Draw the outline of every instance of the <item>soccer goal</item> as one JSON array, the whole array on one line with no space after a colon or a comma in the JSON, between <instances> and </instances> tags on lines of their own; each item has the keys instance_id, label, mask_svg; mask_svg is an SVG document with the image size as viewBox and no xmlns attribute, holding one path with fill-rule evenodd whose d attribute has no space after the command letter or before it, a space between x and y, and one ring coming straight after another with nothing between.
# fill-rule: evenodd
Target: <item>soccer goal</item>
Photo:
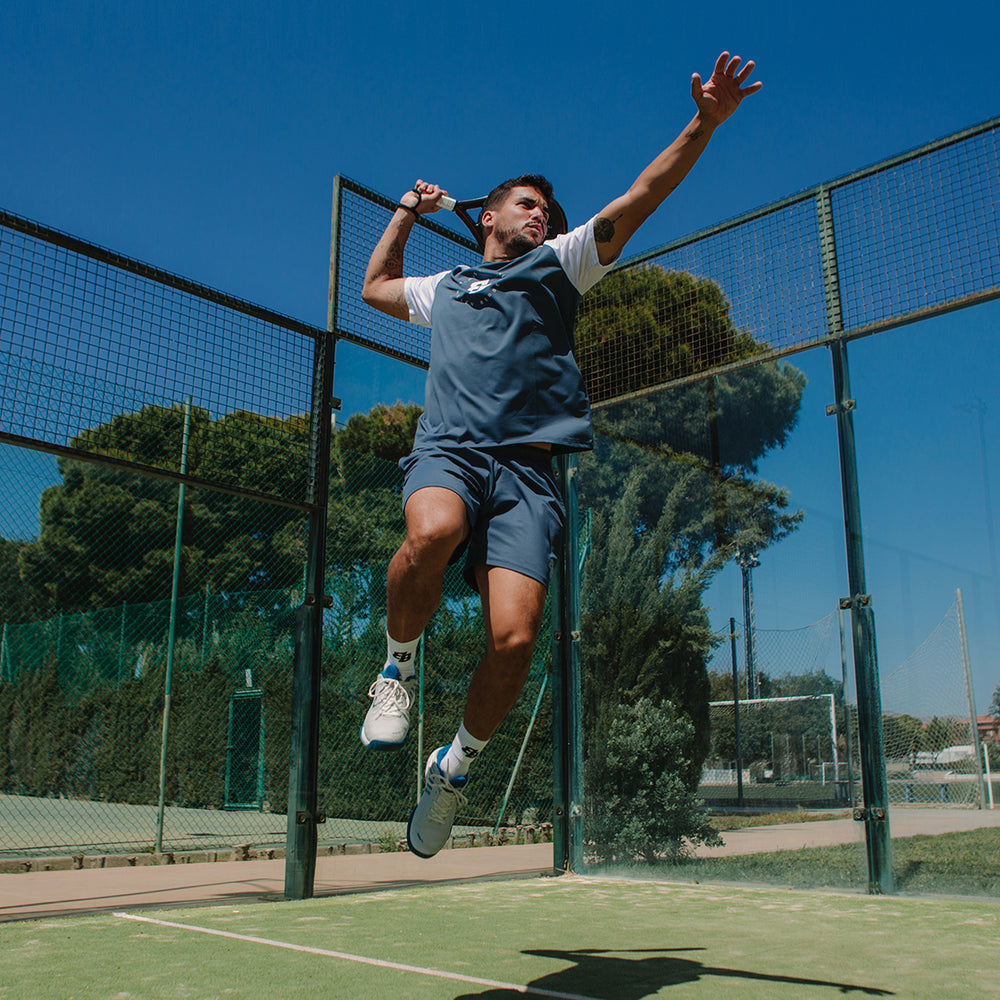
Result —
<instances>
[{"instance_id":1,"label":"soccer goal","mask_svg":"<svg viewBox=\"0 0 1000 1000\"><path fill-rule=\"evenodd\" d=\"M698 793L711 802L731 800L736 804L763 802L771 804L832 804L849 801L848 768L838 726L836 696L831 693L710 702L711 742Z\"/></svg>"}]
</instances>

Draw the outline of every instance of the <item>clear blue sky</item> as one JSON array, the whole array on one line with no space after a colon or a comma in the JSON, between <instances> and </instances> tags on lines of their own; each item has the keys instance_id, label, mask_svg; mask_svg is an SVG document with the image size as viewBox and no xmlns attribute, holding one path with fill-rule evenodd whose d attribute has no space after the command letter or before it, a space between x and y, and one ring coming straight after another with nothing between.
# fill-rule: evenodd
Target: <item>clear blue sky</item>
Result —
<instances>
[{"instance_id":1,"label":"clear blue sky","mask_svg":"<svg viewBox=\"0 0 1000 1000\"><path fill-rule=\"evenodd\" d=\"M1000 29L998 6L983 1L955 10L919 3L717 3L709 5L542 3L404 5L386 4L53 3L41 0L0 9L0 206L318 325L325 325L331 180L339 172L395 196L421 175L460 194L481 193L502 176L534 169L551 176L571 220L581 220L620 192L690 118L689 74L707 75L722 48L755 60L764 88L716 135L701 164L628 248L638 252L1000 114L995 46ZM899 659L944 617L956 585L966 592L980 712L1000 679L999 600L986 549L986 486L1000 505L999 411L986 380L1000 359L973 351L997 340L999 310L989 306L914 333L886 334L852 350L865 523L871 534L869 588L875 597L884 659ZM788 451L767 461L761 473L788 486L811 524L759 571L755 583L760 626L787 629L821 617L844 588L839 496L832 425L821 413L830 398L828 355L797 359L811 377L801 427ZM342 345L335 388L349 414L380 401L420 399L422 375ZM983 399L991 485L983 480L976 416L964 410L977 397ZM725 577L712 592L720 619L739 614L738 593Z\"/></svg>"}]
</instances>

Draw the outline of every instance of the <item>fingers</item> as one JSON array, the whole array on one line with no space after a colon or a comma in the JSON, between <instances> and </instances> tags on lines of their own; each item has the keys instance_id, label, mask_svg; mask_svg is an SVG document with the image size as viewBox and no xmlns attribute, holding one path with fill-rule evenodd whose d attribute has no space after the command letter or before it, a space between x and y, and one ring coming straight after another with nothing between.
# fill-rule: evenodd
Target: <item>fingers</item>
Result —
<instances>
[{"instance_id":1,"label":"fingers","mask_svg":"<svg viewBox=\"0 0 1000 1000\"><path fill-rule=\"evenodd\" d=\"M745 81L752 71L755 65L754 60L749 60L735 76L736 83L742 84ZM733 62L737 62L739 57L737 57Z\"/></svg>"},{"instance_id":2,"label":"fingers","mask_svg":"<svg viewBox=\"0 0 1000 1000\"><path fill-rule=\"evenodd\" d=\"M423 212L433 212L437 210L439 206L439 202L442 197L447 195L447 191L443 189L438 185L426 182L419 178L414 185L412 191L420 195L420 202L417 207Z\"/></svg>"},{"instance_id":3,"label":"fingers","mask_svg":"<svg viewBox=\"0 0 1000 1000\"><path fill-rule=\"evenodd\" d=\"M701 96L703 92L703 88L701 78L699 74L696 72L692 74L691 87L691 96L697 101Z\"/></svg>"},{"instance_id":4,"label":"fingers","mask_svg":"<svg viewBox=\"0 0 1000 1000\"><path fill-rule=\"evenodd\" d=\"M729 52L723 52L719 57L715 66L714 75L731 81L739 92L740 98L747 96L760 90L763 84L758 81L745 88L742 87L756 66L754 60L749 60L740 68L743 58L737 55L730 57Z\"/></svg>"}]
</instances>

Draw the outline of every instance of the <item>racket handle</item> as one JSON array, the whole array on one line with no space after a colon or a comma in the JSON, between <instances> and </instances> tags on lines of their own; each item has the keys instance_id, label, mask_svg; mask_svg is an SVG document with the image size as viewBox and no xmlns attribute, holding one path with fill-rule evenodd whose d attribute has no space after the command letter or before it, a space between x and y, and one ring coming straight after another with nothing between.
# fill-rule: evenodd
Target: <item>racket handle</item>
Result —
<instances>
[{"instance_id":1,"label":"racket handle","mask_svg":"<svg viewBox=\"0 0 1000 1000\"><path fill-rule=\"evenodd\" d=\"M454 211L456 204L456 199L446 196L442 196L438 202L438 207L450 211Z\"/></svg>"}]
</instances>

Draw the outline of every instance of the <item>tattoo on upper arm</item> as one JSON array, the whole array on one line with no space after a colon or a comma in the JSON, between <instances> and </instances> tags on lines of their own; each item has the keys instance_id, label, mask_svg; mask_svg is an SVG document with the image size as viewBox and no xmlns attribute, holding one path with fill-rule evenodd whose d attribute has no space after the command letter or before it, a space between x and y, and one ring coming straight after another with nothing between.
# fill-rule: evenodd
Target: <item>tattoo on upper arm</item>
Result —
<instances>
[{"instance_id":1,"label":"tattoo on upper arm","mask_svg":"<svg viewBox=\"0 0 1000 1000\"><path fill-rule=\"evenodd\" d=\"M613 239L615 232L615 223L621 218L623 213L621 213L613 220L602 216L596 219L594 225L594 232L595 242L600 243L609 243Z\"/></svg>"}]
</instances>

